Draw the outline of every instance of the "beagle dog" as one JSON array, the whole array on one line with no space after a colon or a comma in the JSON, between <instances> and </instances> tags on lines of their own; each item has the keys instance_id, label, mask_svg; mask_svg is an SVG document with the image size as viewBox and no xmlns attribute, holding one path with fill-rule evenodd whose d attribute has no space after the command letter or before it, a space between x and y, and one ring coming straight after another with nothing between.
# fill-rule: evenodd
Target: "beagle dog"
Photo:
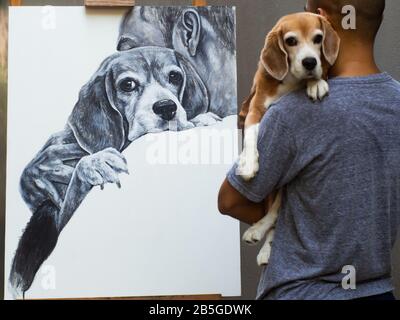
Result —
<instances>
[{"instance_id":1,"label":"beagle dog","mask_svg":"<svg viewBox=\"0 0 400 320\"><path fill-rule=\"evenodd\" d=\"M78 101L74 107L64 130L52 136L32 161L25 168L21 177L20 186L21 195L32 212L31 218L24 230L12 263L9 284L16 296L21 296L29 289L39 268L55 248L59 235L85 197L94 186L102 187L106 183L116 183L120 188L119 174L128 172L127 162L121 152L131 143L144 134L169 130L179 131L210 123L210 119L218 122L218 116L208 115L209 103L207 89L194 68L188 61L171 49L155 47L141 47L113 54L105 59L90 80L81 89Z\"/></svg>"},{"instance_id":2,"label":"beagle dog","mask_svg":"<svg viewBox=\"0 0 400 320\"><path fill-rule=\"evenodd\" d=\"M335 63L339 52L340 42L339 37L330 24L324 17L310 13L297 13L282 17L267 36L253 84L250 95L243 104L239 117L240 125L245 128L243 149L238 162L237 174L247 181L255 177L259 169L257 143L260 122L263 116L270 106L282 96L295 90L306 87L307 95L314 101L323 99L330 91L326 81L329 67ZM270 252L270 244L273 238L274 228L281 201L281 191L270 197L267 202L270 209L266 216L249 229L243 236L244 240L251 244L257 243L267 234L267 239L257 258L258 265L263 265L268 263Z\"/></svg>"}]
</instances>

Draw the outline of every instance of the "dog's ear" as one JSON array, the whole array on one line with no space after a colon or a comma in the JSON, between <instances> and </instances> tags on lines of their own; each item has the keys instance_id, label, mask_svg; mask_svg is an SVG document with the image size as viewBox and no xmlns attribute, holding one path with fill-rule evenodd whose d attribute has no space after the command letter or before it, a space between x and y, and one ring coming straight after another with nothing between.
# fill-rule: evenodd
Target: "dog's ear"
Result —
<instances>
[{"instance_id":1,"label":"dog's ear","mask_svg":"<svg viewBox=\"0 0 400 320\"><path fill-rule=\"evenodd\" d=\"M326 60L329 64L331 66L334 64L338 56L340 48L340 38L327 19L321 16L320 17L324 34L322 49L323 54Z\"/></svg>"},{"instance_id":2,"label":"dog's ear","mask_svg":"<svg viewBox=\"0 0 400 320\"><path fill-rule=\"evenodd\" d=\"M245 121L246 118L248 113L249 113L250 105L252 100L255 95L256 91L255 85L253 85L251 89L250 95L248 96L242 104L239 115L238 120L238 128L240 129L244 129Z\"/></svg>"},{"instance_id":3,"label":"dog's ear","mask_svg":"<svg viewBox=\"0 0 400 320\"><path fill-rule=\"evenodd\" d=\"M76 139L80 146L86 151L90 153L95 153L109 147L121 150L125 141L125 138L122 115L115 107L112 101L112 78L111 72L106 73L96 73L89 82L81 88L79 99L74 108L69 118L68 123L72 129Z\"/></svg>"},{"instance_id":4,"label":"dog's ear","mask_svg":"<svg viewBox=\"0 0 400 320\"><path fill-rule=\"evenodd\" d=\"M264 47L261 54L260 60L266 70L271 76L280 81L284 79L289 71L288 55L284 47L280 29L275 28L267 35Z\"/></svg>"},{"instance_id":5,"label":"dog's ear","mask_svg":"<svg viewBox=\"0 0 400 320\"><path fill-rule=\"evenodd\" d=\"M207 89L205 85L194 67L188 60L178 53L175 53L179 64L184 73L184 82L181 89L180 95L180 99L181 103L187 114L187 118L188 120L192 119L198 115L204 113L208 112L209 106L209 98Z\"/></svg>"}]
</instances>

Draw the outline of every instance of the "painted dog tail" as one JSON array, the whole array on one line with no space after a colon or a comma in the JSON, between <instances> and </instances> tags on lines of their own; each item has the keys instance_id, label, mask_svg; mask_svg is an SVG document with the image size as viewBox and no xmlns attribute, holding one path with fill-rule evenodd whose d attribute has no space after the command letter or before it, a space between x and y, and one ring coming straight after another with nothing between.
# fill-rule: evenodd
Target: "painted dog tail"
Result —
<instances>
[{"instance_id":1,"label":"painted dog tail","mask_svg":"<svg viewBox=\"0 0 400 320\"><path fill-rule=\"evenodd\" d=\"M15 294L24 296L25 292L30 288L37 272L42 264L49 256L54 249L57 242L59 233L56 224L56 220L59 208L48 200L41 205L32 216L25 229L19 241L12 265L9 280L10 285Z\"/></svg>"}]
</instances>

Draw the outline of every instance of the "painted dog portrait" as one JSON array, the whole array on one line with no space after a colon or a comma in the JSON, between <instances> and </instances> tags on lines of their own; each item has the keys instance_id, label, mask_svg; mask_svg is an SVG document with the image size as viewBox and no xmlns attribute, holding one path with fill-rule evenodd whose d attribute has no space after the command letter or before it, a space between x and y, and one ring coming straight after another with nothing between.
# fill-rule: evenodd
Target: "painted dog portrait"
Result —
<instances>
[{"instance_id":1,"label":"painted dog portrait","mask_svg":"<svg viewBox=\"0 0 400 320\"><path fill-rule=\"evenodd\" d=\"M211 111L222 117L236 114L237 93L236 84L237 80L236 69L236 57L235 8L223 6L203 7L166 7L136 6L125 15L120 27L117 49L121 51L144 45L166 47L174 50L187 59L196 69L200 77L206 85L210 101Z\"/></svg>"},{"instance_id":2,"label":"painted dog portrait","mask_svg":"<svg viewBox=\"0 0 400 320\"><path fill-rule=\"evenodd\" d=\"M49 139L23 170L20 180L20 193L32 214L20 238L12 263L9 278L9 286L16 297L23 297L30 288L40 267L56 248L59 236L93 187L104 188L104 184L115 184L120 187L120 174L129 174L128 164L122 152L134 141L147 134L168 131L181 131L215 124L230 115L236 115L236 68L234 14L232 8L175 8L136 7L124 17L121 25L117 51L106 58L87 83L81 88L78 100L72 110L63 130L56 133L49 132Z\"/></svg>"}]
</instances>

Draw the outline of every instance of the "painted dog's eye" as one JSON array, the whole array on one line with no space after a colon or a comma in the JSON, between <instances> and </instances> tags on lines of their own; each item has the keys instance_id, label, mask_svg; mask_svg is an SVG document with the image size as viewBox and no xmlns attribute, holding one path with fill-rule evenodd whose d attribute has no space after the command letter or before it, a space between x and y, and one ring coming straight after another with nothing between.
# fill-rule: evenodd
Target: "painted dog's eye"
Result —
<instances>
[{"instance_id":1,"label":"painted dog's eye","mask_svg":"<svg viewBox=\"0 0 400 320\"><path fill-rule=\"evenodd\" d=\"M134 91L137 85L134 79L130 78L128 78L121 80L119 83L119 88L123 91L127 92L131 92Z\"/></svg>"},{"instance_id":2,"label":"painted dog's eye","mask_svg":"<svg viewBox=\"0 0 400 320\"><path fill-rule=\"evenodd\" d=\"M169 74L169 82L172 84L176 85L180 85L182 83L183 79L182 74L176 71L171 71Z\"/></svg>"},{"instance_id":3,"label":"painted dog's eye","mask_svg":"<svg viewBox=\"0 0 400 320\"><path fill-rule=\"evenodd\" d=\"M285 41L287 45L293 47L293 46L297 46L298 42L296 38L294 37L290 37L285 40Z\"/></svg>"},{"instance_id":4,"label":"painted dog's eye","mask_svg":"<svg viewBox=\"0 0 400 320\"><path fill-rule=\"evenodd\" d=\"M314 44L321 44L323 40L323 36L319 34L320 35L316 35L313 40Z\"/></svg>"}]
</instances>

